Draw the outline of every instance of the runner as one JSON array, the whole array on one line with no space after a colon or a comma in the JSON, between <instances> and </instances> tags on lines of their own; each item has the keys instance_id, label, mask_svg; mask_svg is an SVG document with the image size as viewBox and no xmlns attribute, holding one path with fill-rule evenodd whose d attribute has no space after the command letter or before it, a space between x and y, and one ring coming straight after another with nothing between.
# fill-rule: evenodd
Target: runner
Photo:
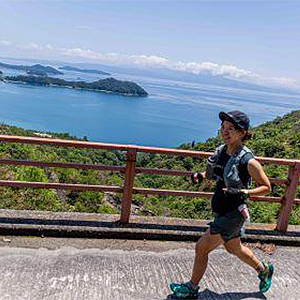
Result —
<instances>
[{"instance_id":1,"label":"runner","mask_svg":"<svg viewBox=\"0 0 300 300\"><path fill-rule=\"evenodd\" d=\"M196 244L194 265L191 280L185 283L173 283L169 286L173 292L175 297L180 299L197 298L199 287L198 285L206 270L207 266L209 253L219 246L223 244L226 250L237 257L257 271L260 282L259 286L260 292L266 292L270 289L274 269L273 265L267 262L259 260L249 248L242 245L240 237L245 220L250 220L249 212L247 206L246 201L248 197L268 194L271 189L270 183L261 165L254 157L253 153L242 143L253 136L249 131L250 123L248 116L240 111L237 110L226 113L220 112L219 117L222 122L220 131L224 144L216 149L215 153L208 159L206 172L197 172L192 175L192 181L199 184L203 179L216 180L216 186L214 194L212 198L212 209L215 214L214 220L210 223L210 227L207 231L199 240ZM251 178L255 181L256 187L250 190Z\"/></svg>"}]
</instances>

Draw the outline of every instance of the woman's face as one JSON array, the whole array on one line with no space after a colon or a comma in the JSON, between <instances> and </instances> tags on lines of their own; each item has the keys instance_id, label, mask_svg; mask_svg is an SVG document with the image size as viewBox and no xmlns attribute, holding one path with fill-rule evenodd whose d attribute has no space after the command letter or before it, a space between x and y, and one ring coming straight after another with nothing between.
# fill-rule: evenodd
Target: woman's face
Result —
<instances>
[{"instance_id":1,"label":"woman's face","mask_svg":"<svg viewBox=\"0 0 300 300\"><path fill-rule=\"evenodd\" d=\"M221 133L221 135L225 144L227 145L234 144L242 142L242 140L245 134L245 131L243 131L236 129L234 125L230 122L226 120L222 123L220 131Z\"/></svg>"}]
</instances>

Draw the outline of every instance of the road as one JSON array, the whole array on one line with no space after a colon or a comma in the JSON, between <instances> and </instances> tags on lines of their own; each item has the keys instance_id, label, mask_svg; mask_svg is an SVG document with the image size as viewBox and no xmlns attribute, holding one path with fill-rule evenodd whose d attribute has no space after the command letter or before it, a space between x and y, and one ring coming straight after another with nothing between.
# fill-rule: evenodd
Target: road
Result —
<instances>
[{"instance_id":1,"label":"road","mask_svg":"<svg viewBox=\"0 0 300 300\"><path fill-rule=\"evenodd\" d=\"M87 239L71 239L6 237L0 236L0 300L30 300L87 300L92 299L115 300L140 300L171 299L168 283L175 281L187 281L190 275L194 256L194 243L178 242L142 241ZM268 254L254 246L250 245L259 257L271 260L275 266L275 276L271 290L265 294L258 293L258 279L256 273L250 268L228 253L221 247L217 249L210 255L209 266L200 286L199 299L286 299L293 300L300 299L300 248L284 247L277 246L273 254Z\"/></svg>"}]
</instances>

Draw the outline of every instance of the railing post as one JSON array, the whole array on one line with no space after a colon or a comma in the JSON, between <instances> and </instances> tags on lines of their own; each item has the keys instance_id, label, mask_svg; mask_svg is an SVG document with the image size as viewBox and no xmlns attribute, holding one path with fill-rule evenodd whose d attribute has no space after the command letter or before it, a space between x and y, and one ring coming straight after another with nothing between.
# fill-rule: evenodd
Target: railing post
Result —
<instances>
[{"instance_id":1,"label":"railing post","mask_svg":"<svg viewBox=\"0 0 300 300\"><path fill-rule=\"evenodd\" d=\"M286 232L287 230L289 218L293 207L293 203L297 193L298 180L300 172L300 163L296 163L295 165L289 167L288 177L289 183L285 192L284 196L282 197L282 201L279 214L277 221L277 225L276 229L283 232Z\"/></svg>"},{"instance_id":2,"label":"railing post","mask_svg":"<svg viewBox=\"0 0 300 300\"><path fill-rule=\"evenodd\" d=\"M133 149L132 150L128 150L126 157L126 161L125 180L123 190L122 206L121 211L121 215L120 222L125 224L129 223L131 208L132 199L133 191L134 178L135 174L135 169L136 155L137 151Z\"/></svg>"}]
</instances>

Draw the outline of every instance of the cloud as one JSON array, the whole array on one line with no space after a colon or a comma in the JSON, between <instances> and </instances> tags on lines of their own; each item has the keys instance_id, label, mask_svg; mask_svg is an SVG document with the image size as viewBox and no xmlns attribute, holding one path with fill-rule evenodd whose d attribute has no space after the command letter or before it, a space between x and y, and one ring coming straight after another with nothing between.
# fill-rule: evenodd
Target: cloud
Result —
<instances>
[{"instance_id":1,"label":"cloud","mask_svg":"<svg viewBox=\"0 0 300 300\"><path fill-rule=\"evenodd\" d=\"M168 59L161 57L153 55L148 56L146 55L131 55L129 58L130 61L131 59L133 63L137 65L148 66L153 66L168 67L172 64L171 63Z\"/></svg>"},{"instance_id":2,"label":"cloud","mask_svg":"<svg viewBox=\"0 0 300 300\"><path fill-rule=\"evenodd\" d=\"M13 44L9 41L5 40L0 40L0 45L3 46L10 46Z\"/></svg>"},{"instance_id":3,"label":"cloud","mask_svg":"<svg viewBox=\"0 0 300 300\"><path fill-rule=\"evenodd\" d=\"M27 50L44 51L50 51L57 50L54 47L48 44L46 45L41 45L34 43L27 43L29 44L21 45L17 45L17 47L23 49Z\"/></svg>"},{"instance_id":4,"label":"cloud","mask_svg":"<svg viewBox=\"0 0 300 300\"><path fill-rule=\"evenodd\" d=\"M0 46L5 46L6 47L13 46L13 43L10 41L4 40L0 40Z\"/></svg>"},{"instance_id":5,"label":"cloud","mask_svg":"<svg viewBox=\"0 0 300 300\"><path fill-rule=\"evenodd\" d=\"M300 89L300 87L296 79L292 78L280 77L265 77L251 71L247 70L241 69L233 65L221 65L211 62L203 62L199 63L195 62L179 62L174 64L169 68L181 71L188 72L199 75L200 74L207 74L224 76L231 79L243 81L256 84L272 86L277 86L279 85L283 87L294 88Z\"/></svg>"},{"instance_id":6,"label":"cloud","mask_svg":"<svg viewBox=\"0 0 300 300\"><path fill-rule=\"evenodd\" d=\"M87 58L94 60L102 60L104 56L100 53L88 49L76 48L69 49L67 48L63 48L59 50L61 50L61 54L68 56L80 57Z\"/></svg>"},{"instance_id":7,"label":"cloud","mask_svg":"<svg viewBox=\"0 0 300 300\"><path fill-rule=\"evenodd\" d=\"M103 54L99 52L93 51L89 49L77 48L71 49L62 49L62 54L68 56L79 57L96 60L103 62L109 63L120 64L134 64L138 66L144 66L142 67L149 66L162 66L169 67L170 63L168 59L160 57L153 55L148 56L146 55L124 55L117 53L109 53Z\"/></svg>"},{"instance_id":8,"label":"cloud","mask_svg":"<svg viewBox=\"0 0 300 300\"><path fill-rule=\"evenodd\" d=\"M79 58L83 58L87 60L93 60L98 62L119 65L134 65L139 67L166 68L172 70L186 72L198 75L203 74L209 74L215 76L223 76L227 78L263 85L284 87L300 89L299 84L295 78L279 77L266 77L248 70L243 69L233 65L219 64L212 62L194 62L172 61L167 58L154 55L126 55L118 53L103 53L78 47L74 48L57 48L51 45L41 45L34 43L29 43L25 45L15 45L17 48L28 50L55 54L70 57ZM4 40L0 40L0 45L6 46L10 46L14 45L12 42ZM87 29L88 27L81 26Z\"/></svg>"}]
</instances>

